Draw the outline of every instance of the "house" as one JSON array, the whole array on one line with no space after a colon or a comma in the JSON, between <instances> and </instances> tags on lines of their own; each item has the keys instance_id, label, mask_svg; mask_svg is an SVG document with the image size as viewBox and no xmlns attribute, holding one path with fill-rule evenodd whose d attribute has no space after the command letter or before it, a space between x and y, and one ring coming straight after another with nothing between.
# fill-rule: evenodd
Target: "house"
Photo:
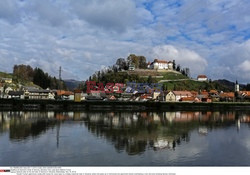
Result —
<instances>
[{"instance_id":1,"label":"house","mask_svg":"<svg viewBox=\"0 0 250 175\"><path fill-rule=\"evenodd\" d=\"M176 100L176 95L172 92L174 91L169 91L169 92L165 94L165 101L168 102L175 102Z\"/></svg>"},{"instance_id":2,"label":"house","mask_svg":"<svg viewBox=\"0 0 250 175\"><path fill-rule=\"evenodd\" d=\"M220 97L218 91L216 90L210 90L209 93L209 97L213 100L211 101L216 102L220 101Z\"/></svg>"},{"instance_id":3,"label":"house","mask_svg":"<svg viewBox=\"0 0 250 175\"><path fill-rule=\"evenodd\" d=\"M210 97L208 92L204 90L205 91L201 91L197 96L197 98L203 102L212 102L212 99Z\"/></svg>"},{"instance_id":4,"label":"house","mask_svg":"<svg viewBox=\"0 0 250 175\"><path fill-rule=\"evenodd\" d=\"M80 102L81 101L81 97L82 91L80 90L75 90L74 93L74 101L76 102Z\"/></svg>"},{"instance_id":5,"label":"house","mask_svg":"<svg viewBox=\"0 0 250 175\"><path fill-rule=\"evenodd\" d=\"M133 71L135 70L135 66L132 62L130 65L129 63L129 67L128 70Z\"/></svg>"},{"instance_id":6,"label":"house","mask_svg":"<svg viewBox=\"0 0 250 175\"><path fill-rule=\"evenodd\" d=\"M8 98L22 99L24 99L24 91L9 91L8 94Z\"/></svg>"},{"instance_id":7,"label":"house","mask_svg":"<svg viewBox=\"0 0 250 175\"><path fill-rule=\"evenodd\" d=\"M150 62L150 66L148 62L148 68L152 69L161 70L168 70L168 69L172 70L173 68L173 62L169 61L169 62L165 60L161 60L155 59L151 64Z\"/></svg>"},{"instance_id":8,"label":"house","mask_svg":"<svg viewBox=\"0 0 250 175\"><path fill-rule=\"evenodd\" d=\"M3 82L11 84L12 82L12 78L2 78L2 80Z\"/></svg>"},{"instance_id":9,"label":"house","mask_svg":"<svg viewBox=\"0 0 250 175\"><path fill-rule=\"evenodd\" d=\"M202 101L198 98L193 96L194 97L184 97L179 100L182 102L200 102Z\"/></svg>"},{"instance_id":10,"label":"house","mask_svg":"<svg viewBox=\"0 0 250 175\"><path fill-rule=\"evenodd\" d=\"M46 90L42 89L43 90L37 89L32 89L28 90L25 90L24 93L24 98L27 99L44 99L42 100L49 99L53 99L54 95L53 94L50 90Z\"/></svg>"},{"instance_id":11,"label":"house","mask_svg":"<svg viewBox=\"0 0 250 175\"><path fill-rule=\"evenodd\" d=\"M57 92L56 93L58 98L64 100L74 100L74 93L70 91L61 90L57 90Z\"/></svg>"},{"instance_id":12,"label":"house","mask_svg":"<svg viewBox=\"0 0 250 175\"><path fill-rule=\"evenodd\" d=\"M144 94L140 96L140 101L145 101L152 100L152 98L151 94Z\"/></svg>"},{"instance_id":13,"label":"house","mask_svg":"<svg viewBox=\"0 0 250 175\"><path fill-rule=\"evenodd\" d=\"M191 92L189 91L173 91L174 95L175 93L176 101L180 101L181 98L190 97L192 97L193 96Z\"/></svg>"},{"instance_id":14,"label":"house","mask_svg":"<svg viewBox=\"0 0 250 175\"><path fill-rule=\"evenodd\" d=\"M250 101L250 91L240 91L241 96L244 98L244 101Z\"/></svg>"},{"instance_id":15,"label":"house","mask_svg":"<svg viewBox=\"0 0 250 175\"><path fill-rule=\"evenodd\" d=\"M220 98L220 101L232 101L230 102L234 101L235 95L235 93L233 92L223 92L219 94Z\"/></svg>"},{"instance_id":16,"label":"house","mask_svg":"<svg viewBox=\"0 0 250 175\"><path fill-rule=\"evenodd\" d=\"M159 92L153 92L152 95L152 99L154 100L158 99L160 94L161 94L160 90Z\"/></svg>"},{"instance_id":17,"label":"house","mask_svg":"<svg viewBox=\"0 0 250 175\"><path fill-rule=\"evenodd\" d=\"M197 78L198 81L207 81L208 79L206 75L198 75Z\"/></svg>"},{"instance_id":18,"label":"house","mask_svg":"<svg viewBox=\"0 0 250 175\"><path fill-rule=\"evenodd\" d=\"M10 92L8 91L12 91L14 90L10 87L8 87L6 88L4 93L7 94Z\"/></svg>"}]
</instances>

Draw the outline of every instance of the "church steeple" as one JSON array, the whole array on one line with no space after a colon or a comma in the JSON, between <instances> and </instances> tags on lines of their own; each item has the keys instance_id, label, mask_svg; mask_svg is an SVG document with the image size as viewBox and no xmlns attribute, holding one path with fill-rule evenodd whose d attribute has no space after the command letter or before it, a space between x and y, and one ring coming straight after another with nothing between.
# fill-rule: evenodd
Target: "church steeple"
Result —
<instances>
[{"instance_id":1,"label":"church steeple","mask_svg":"<svg viewBox=\"0 0 250 175\"><path fill-rule=\"evenodd\" d=\"M239 92L239 85L237 80L236 79L235 88L235 92Z\"/></svg>"}]
</instances>

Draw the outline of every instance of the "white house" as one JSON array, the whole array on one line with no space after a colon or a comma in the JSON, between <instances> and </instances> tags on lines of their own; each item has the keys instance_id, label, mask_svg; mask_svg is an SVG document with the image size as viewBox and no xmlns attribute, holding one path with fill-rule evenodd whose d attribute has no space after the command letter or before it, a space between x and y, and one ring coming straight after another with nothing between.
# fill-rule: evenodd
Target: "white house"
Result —
<instances>
[{"instance_id":1,"label":"white house","mask_svg":"<svg viewBox=\"0 0 250 175\"><path fill-rule=\"evenodd\" d=\"M170 91L166 94L165 99L165 101L169 102L173 102L178 101L176 102L180 101L181 98L191 97L193 96L191 92L189 91Z\"/></svg>"},{"instance_id":2,"label":"white house","mask_svg":"<svg viewBox=\"0 0 250 175\"><path fill-rule=\"evenodd\" d=\"M169 62L165 60L160 60L156 59L151 63L149 64L148 62L148 68L151 69L164 70L165 68L165 70L169 69L172 70L173 68L173 62L169 61Z\"/></svg>"},{"instance_id":3,"label":"white house","mask_svg":"<svg viewBox=\"0 0 250 175\"><path fill-rule=\"evenodd\" d=\"M206 75L198 75L197 78L198 81L207 81L208 79Z\"/></svg>"},{"instance_id":4,"label":"white house","mask_svg":"<svg viewBox=\"0 0 250 175\"><path fill-rule=\"evenodd\" d=\"M176 101L180 101L181 98L191 97L194 95L189 91L173 91L173 93L174 93L176 97Z\"/></svg>"},{"instance_id":5,"label":"white house","mask_svg":"<svg viewBox=\"0 0 250 175\"><path fill-rule=\"evenodd\" d=\"M176 101L176 97L174 93L172 92L174 91L170 91L166 94L165 99L165 101L170 102L175 102Z\"/></svg>"}]
</instances>

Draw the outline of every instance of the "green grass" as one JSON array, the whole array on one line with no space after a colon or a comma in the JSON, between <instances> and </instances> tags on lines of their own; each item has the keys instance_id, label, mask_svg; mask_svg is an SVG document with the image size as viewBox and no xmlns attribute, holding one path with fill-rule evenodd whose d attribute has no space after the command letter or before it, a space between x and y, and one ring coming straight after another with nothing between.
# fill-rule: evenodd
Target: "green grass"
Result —
<instances>
[{"instance_id":1,"label":"green grass","mask_svg":"<svg viewBox=\"0 0 250 175\"><path fill-rule=\"evenodd\" d=\"M3 72L0 72L0 78L12 78L14 76L12 74Z\"/></svg>"},{"instance_id":2,"label":"green grass","mask_svg":"<svg viewBox=\"0 0 250 175\"><path fill-rule=\"evenodd\" d=\"M176 73L172 72L165 72L167 73L163 72L165 73L160 73L163 77L163 78L159 80L171 80L186 79L190 79L188 77L181 74Z\"/></svg>"},{"instance_id":3,"label":"green grass","mask_svg":"<svg viewBox=\"0 0 250 175\"><path fill-rule=\"evenodd\" d=\"M223 86L216 82L200 82L192 80L186 80L184 81L176 81L164 82L163 84L167 89L168 90L195 90L193 91L206 90L208 91L213 90L224 91L226 92L230 90L227 87Z\"/></svg>"}]
</instances>

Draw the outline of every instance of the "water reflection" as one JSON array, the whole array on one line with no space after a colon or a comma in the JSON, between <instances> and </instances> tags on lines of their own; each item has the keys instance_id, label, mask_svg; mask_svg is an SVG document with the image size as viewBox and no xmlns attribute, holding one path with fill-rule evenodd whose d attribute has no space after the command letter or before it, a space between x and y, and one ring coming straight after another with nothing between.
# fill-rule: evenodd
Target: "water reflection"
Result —
<instances>
[{"instance_id":1,"label":"water reflection","mask_svg":"<svg viewBox=\"0 0 250 175\"><path fill-rule=\"evenodd\" d=\"M90 133L99 138L103 138L113 145L118 152L125 152L130 155L134 155L141 154L147 150L153 150L155 151L165 149L174 151L177 146L184 142L190 142L190 131L197 131L200 135L205 136L214 129L235 126L239 131L241 123L250 123L250 113L234 111L230 112L158 112L160 113L152 112L12 112L0 112L0 135L9 131L9 137L11 141L21 141L30 138L36 138L45 133L50 129L56 129L57 137L57 147L60 147L60 127L64 122L75 121L75 124L83 123Z\"/></svg>"}]
</instances>

